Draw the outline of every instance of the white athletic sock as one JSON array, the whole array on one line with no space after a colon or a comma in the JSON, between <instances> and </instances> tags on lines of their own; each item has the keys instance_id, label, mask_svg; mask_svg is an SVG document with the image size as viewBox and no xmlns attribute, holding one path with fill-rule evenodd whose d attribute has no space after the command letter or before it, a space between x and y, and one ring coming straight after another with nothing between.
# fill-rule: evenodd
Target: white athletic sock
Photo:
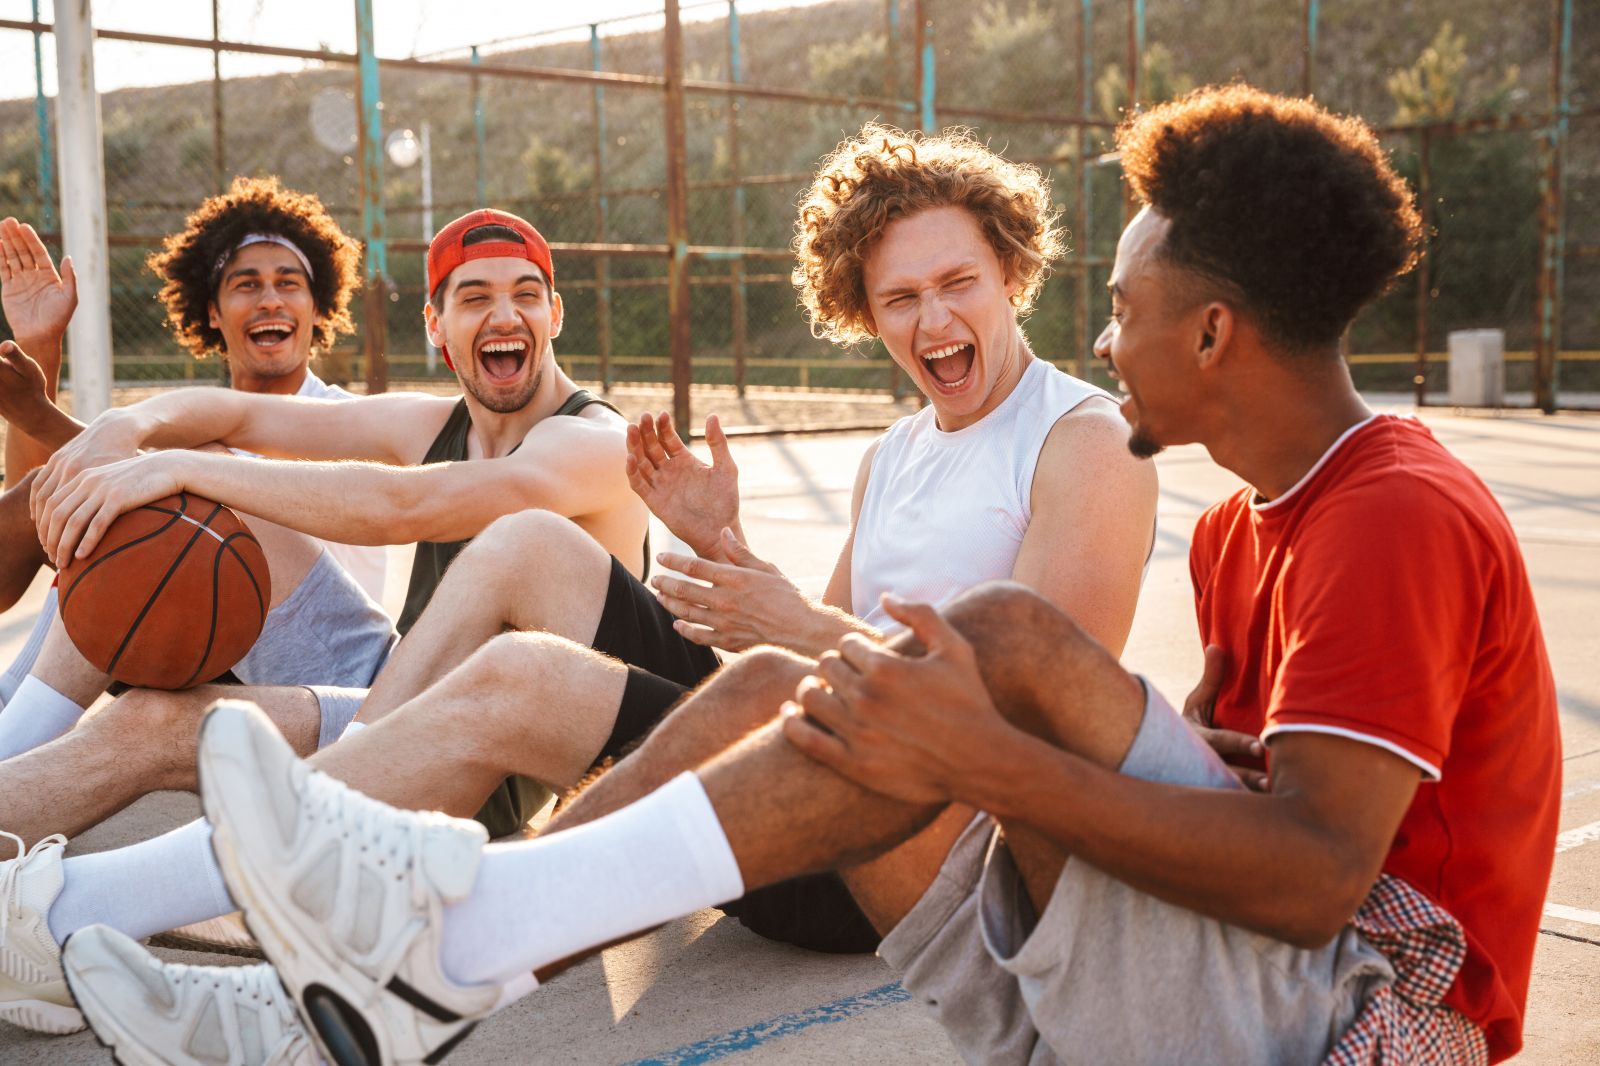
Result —
<instances>
[{"instance_id":1,"label":"white athletic sock","mask_svg":"<svg viewBox=\"0 0 1600 1066\"><path fill-rule=\"evenodd\" d=\"M461 984L521 982L523 987L507 989L512 998L531 989L525 976L546 964L744 894L739 867L711 803L696 775L687 772L641 800L594 822L534 840L486 847L470 897L444 909L441 964L445 976Z\"/></svg>"},{"instance_id":2,"label":"white athletic sock","mask_svg":"<svg viewBox=\"0 0 1600 1066\"><path fill-rule=\"evenodd\" d=\"M12 698L0 712L0 762L25 753L60 736L72 728L86 709L55 690L35 676L29 675L24 679Z\"/></svg>"},{"instance_id":3,"label":"white athletic sock","mask_svg":"<svg viewBox=\"0 0 1600 1066\"><path fill-rule=\"evenodd\" d=\"M64 859L64 885L48 916L49 927L59 943L76 930L91 924L104 923L137 940L181 926L225 915L238 909L230 897L211 849L211 828L202 818L156 838L120 849Z\"/></svg>"},{"instance_id":4,"label":"white athletic sock","mask_svg":"<svg viewBox=\"0 0 1600 1066\"><path fill-rule=\"evenodd\" d=\"M51 587L47 592L33 629L16 658L0 678L0 708L4 708L31 671L37 659L52 622L57 615L58 593L56 587Z\"/></svg>"}]
</instances>

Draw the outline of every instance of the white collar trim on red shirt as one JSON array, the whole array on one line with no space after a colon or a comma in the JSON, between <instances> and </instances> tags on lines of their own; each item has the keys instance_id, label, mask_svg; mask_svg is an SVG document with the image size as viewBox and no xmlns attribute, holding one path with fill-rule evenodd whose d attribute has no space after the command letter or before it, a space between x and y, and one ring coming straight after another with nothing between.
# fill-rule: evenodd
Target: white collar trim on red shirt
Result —
<instances>
[{"instance_id":1,"label":"white collar trim on red shirt","mask_svg":"<svg viewBox=\"0 0 1600 1066\"><path fill-rule=\"evenodd\" d=\"M1249 503L1251 510L1258 512L1265 511L1277 506L1292 498L1302 487L1308 483L1333 455L1352 435L1378 418L1378 414L1373 414L1351 426L1339 436L1313 465L1291 488L1275 499L1264 501L1259 500L1259 492Z\"/></svg>"}]
</instances>

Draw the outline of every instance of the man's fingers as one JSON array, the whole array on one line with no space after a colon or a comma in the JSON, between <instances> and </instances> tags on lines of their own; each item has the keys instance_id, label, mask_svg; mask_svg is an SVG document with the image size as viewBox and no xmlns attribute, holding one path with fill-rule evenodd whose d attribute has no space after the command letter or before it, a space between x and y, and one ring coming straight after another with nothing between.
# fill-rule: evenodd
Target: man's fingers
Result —
<instances>
[{"instance_id":1,"label":"man's fingers","mask_svg":"<svg viewBox=\"0 0 1600 1066\"><path fill-rule=\"evenodd\" d=\"M713 413L706 418L705 439L711 454L713 467L736 473L736 467L733 460L726 435L720 423L720 418Z\"/></svg>"},{"instance_id":2,"label":"man's fingers","mask_svg":"<svg viewBox=\"0 0 1600 1066\"><path fill-rule=\"evenodd\" d=\"M814 721L795 703L788 702L782 706L780 719L785 739L803 754L843 775L849 756L849 749L841 738L827 731Z\"/></svg>"},{"instance_id":3,"label":"man's fingers","mask_svg":"<svg viewBox=\"0 0 1600 1066\"><path fill-rule=\"evenodd\" d=\"M716 629L706 626L692 624L680 619L673 623L674 630L681 636L693 643L703 646L720 648L724 646L724 638Z\"/></svg>"},{"instance_id":4,"label":"man's fingers","mask_svg":"<svg viewBox=\"0 0 1600 1066\"><path fill-rule=\"evenodd\" d=\"M881 600L886 612L894 619L907 627L918 639L930 654L955 652L970 646L964 637L957 631L929 604L906 601L890 593L884 593Z\"/></svg>"},{"instance_id":5,"label":"man's fingers","mask_svg":"<svg viewBox=\"0 0 1600 1066\"><path fill-rule=\"evenodd\" d=\"M1264 756L1264 747L1258 737L1245 733L1224 729L1210 728L1203 734L1214 751L1223 756L1244 756L1258 758Z\"/></svg>"},{"instance_id":6,"label":"man's fingers","mask_svg":"<svg viewBox=\"0 0 1600 1066\"><path fill-rule=\"evenodd\" d=\"M656 431L662 448L669 458L675 457L685 449L675 430L673 421L670 414L663 412L657 416Z\"/></svg>"},{"instance_id":7,"label":"man's fingers","mask_svg":"<svg viewBox=\"0 0 1600 1066\"><path fill-rule=\"evenodd\" d=\"M647 414L640 419L639 428L643 455L649 462L659 467L665 463L667 456L662 447L654 419Z\"/></svg>"},{"instance_id":8,"label":"man's fingers","mask_svg":"<svg viewBox=\"0 0 1600 1066\"><path fill-rule=\"evenodd\" d=\"M70 256L64 256L61 265L61 277L70 298L75 304L77 297L77 278L74 264Z\"/></svg>"},{"instance_id":9,"label":"man's fingers","mask_svg":"<svg viewBox=\"0 0 1600 1066\"><path fill-rule=\"evenodd\" d=\"M662 575L651 580L665 604L668 599L718 610L725 609L730 598L727 592L714 586Z\"/></svg>"},{"instance_id":10,"label":"man's fingers","mask_svg":"<svg viewBox=\"0 0 1600 1066\"><path fill-rule=\"evenodd\" d=\"M25 262L35 269L48 269L54 274L53 262L43 242L31 224L24 223L20 225L22 253Z\"/></svg>"}]
</instances>

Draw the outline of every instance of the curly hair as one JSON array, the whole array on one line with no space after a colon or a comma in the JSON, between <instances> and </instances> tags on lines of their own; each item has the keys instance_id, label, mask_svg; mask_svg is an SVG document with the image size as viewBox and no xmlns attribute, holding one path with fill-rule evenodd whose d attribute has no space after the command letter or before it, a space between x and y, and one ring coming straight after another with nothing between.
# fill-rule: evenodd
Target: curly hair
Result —
<instances>
[{"instance_id":1,"label":"curly hair","mask_svg":"<svg viewBox=\"0 0 1600 1066\"><path fill-rule=\"evenodd\" d=\"M151 254L145 263L164 283L157 297L166 308L168 322L180 343L198 358L226 349L222 333L209 324L209 306L216 294L216 267L219 259L230 255L244 236L256 232L280 235L292 241L305 255L313 270L308 283L317 314L312 340L326 350L338 335L355 331L348 304L360 282L358 245L341 230L316 196L282 188L277 178L236 177L228 193L207 198L187 220L185 229L166 238L160 251Z\"/></svg>"},{"instance_id":2,"label":"curly hair","mask_svg":"<svg viewBox=\"0 0 1600 1066\"><path fill-rule=\"evenodd\" d=\"M1052 261L1064 253L1065 244L1050 197L1047 179L1034 167L1008 162L958 128L933 137L871 122L855 137L843 142L823 160L811 187L801 201L793 246L798 260L792 276L815 335L846 345L874 336L862 268L889 222L927 208L957 205L970 211L1001 264L1008 282L1018 284L1012 302L1019 316L1031 310Z\"/></svg>"},{"instance_id":3,"label":"curly hair","mask_svg":"<svg viewBox=\"0 0 1600 1066\"><path fill-rule=\"evenodd\" d=\"M1123 171L1134 193L1171 224L1160 252L1164 259L1233 292L1256 318L1267 340L1295 352L1325 351L1336 343L1362 307L1384 293L1420 259L1424 230L1410 190L1390 164L1373 131L1358 118L1335 116L1309 100L1281 97L1242 84L1203 88L1130 118L1116 131Z\"/></svg>"}]
</instances>

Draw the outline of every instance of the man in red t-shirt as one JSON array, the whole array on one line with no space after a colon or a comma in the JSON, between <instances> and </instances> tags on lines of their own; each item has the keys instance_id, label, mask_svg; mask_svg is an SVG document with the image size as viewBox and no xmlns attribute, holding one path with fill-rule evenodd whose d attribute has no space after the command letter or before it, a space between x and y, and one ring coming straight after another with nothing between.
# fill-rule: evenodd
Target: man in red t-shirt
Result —
<instances>
[{"instance_id":1,"label":"man in red t-shirt","mask_svg":"<svg viewBox=\"0 0 1600 1066\"><path fill-rule=\"evenodd\" d=\"M985 585L939 610L884 597L885 610L910 631L883 643L852 634L813 665L757 649L686 701L639 750L576 799L538 840L485 847L470 825L383 807L294 762L258 713L236 706L216 710L201 733L200 765L220 863L288 988L302 992L322 1046L371 1047L387 1061L433 1061L479 1019L587 952L659 922L801 873L835 867L884 937L880 951L970 1062L1485 1062L1515 1053L1556 827L1560 761L1554 689L1525 572L1508 522L1484 486L1414 422L1370 415L1337 352L1356 313L1416 262L1423 229L1409 193L1365 124L1234 84L1204 90L1134 117L1117 135L1126 178L1146 206L1122 235L1111 279L1113 318L1097 344L1123 381L1135 453L1196 441L1252 487L1203 517L1191 556L1208 667L1182 717L1046 600L1016 585ZM245 831L269 813L279 826L338 820L403 851L384 927L405 931L375 964L360 935L328 921L292 887L325 866L312 834ZM101 946L80 932L66 951L75 989ZM800 677L767 726L751 731L752 714Z\"/></svg>"}]
</instances>

